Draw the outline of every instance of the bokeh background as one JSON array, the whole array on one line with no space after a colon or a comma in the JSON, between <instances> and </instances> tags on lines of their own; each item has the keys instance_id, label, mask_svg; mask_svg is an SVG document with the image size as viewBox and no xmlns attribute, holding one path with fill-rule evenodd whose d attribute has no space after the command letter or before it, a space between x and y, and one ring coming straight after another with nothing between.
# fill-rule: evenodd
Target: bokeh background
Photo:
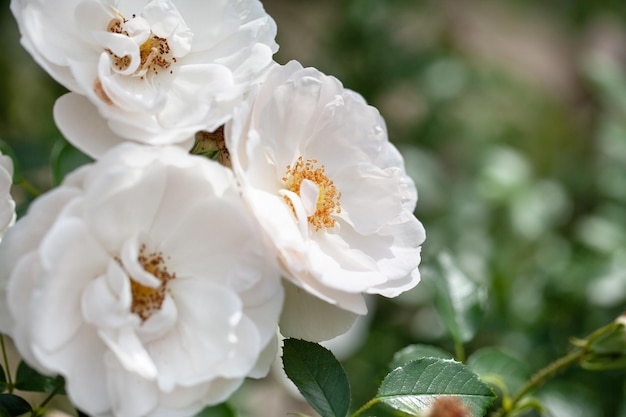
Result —
<instances>
[{"instance_id":1,"label":"bokeh background","mask_svg":"<svg viewBox=\"0 0 626 417\"><path fill-rule=\"evenodd\" d=\"M420 194L416 213L427 229L427 241L423 248L423 272L435 280L442 254L476 284L480 303L472 318L476 330L465 346L467 355L487 345L507 348L535 370L568 351L570 337L582 337L623 313L626 303L626 4L622 1L542 0L264 0L265 7L278 23L279 63L294 59L339 78L345 86L360 93L385 116L391 140L400 148ZM58 152L62 139L52 121L52 104L65 90L53 82L19 45L19 34L9 10L9 0L0 1L0 138L14 149L25 177L40 189L48 189L54 181L49 162L51 153ZM432 344L453 352L455 348L435 307L434 286L426 282L396 300L373 299L371 315L338 351L353 387L353 406L359 406L372 397L395 351L414 343ZM574 367L541 389L554 417L626 417L626 380L624 371L587 372ZM243 415L278 416L307 408L285 393L277 375L273 380L249 384L238 397ZM394 415L381 407L371 412L381 417Z\"/></svg>"}]
</instances>

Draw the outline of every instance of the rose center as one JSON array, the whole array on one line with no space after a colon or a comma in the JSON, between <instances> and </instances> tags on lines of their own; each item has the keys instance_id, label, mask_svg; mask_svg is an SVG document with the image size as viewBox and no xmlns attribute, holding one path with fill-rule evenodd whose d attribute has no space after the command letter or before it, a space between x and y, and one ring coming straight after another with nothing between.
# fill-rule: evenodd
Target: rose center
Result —
<instances>
[{"instance_id":1,"label":"rose center","mask_svg":"<svg viewBox=\"0 0 626 417\"><path fill-rule=\"evenodd\" d=\"M151 287L143 285L130 277L132 299L131 312L136 314L144 321L151 317L154 313L161 309L163 302L168 290L167 286L168 282L176 278L175 273L168 271L163 254L160 252L147 253L145 245L141 245L138 260L143 269L158 279L162 283L157 287Z\"/></svg>"},{"instance_id":2,"label":"rose center","mask_svg":"<svg viewBox=\"0 0 626 417\"><path fill-rule=\"evenodd\" d=\"M337 192L335 185L325 174L325 165L317 166L317 160L303 160L301 155L293 166L289 165L282 179L287 189L301 196L301 187L304 180L312 181L318 188L319 192L315 206L315 212L307 217L308 222L318 231L323 228L331 228L335 226L336 220L331 216L341 213L341 207L340 203L341 193ZM285 201L295 213L295 209L290 199L284 196Z\"/></svg>"},{"instance_id":3,"label":"rose center","mask_svg":"<svg viewBox=\"0 0 626 417\"><path fill-rule=\"evenodd\" d=\"M144 78L146 74L158 75L160 71L169 69L172 64L177 61L173 54L166 38L159 37L151 32L148 39L139 46L139 65L132 75ZM131 37L124 26L129 21L120 16L113 19L108 23L107 31ZM119 71L125 71L131 64L131 59L128 55L120 57L116 55L108 49L107 51L113 58L113 66ZM172 73L172 69L168 72Z\"/></svg>"}]
</instances>

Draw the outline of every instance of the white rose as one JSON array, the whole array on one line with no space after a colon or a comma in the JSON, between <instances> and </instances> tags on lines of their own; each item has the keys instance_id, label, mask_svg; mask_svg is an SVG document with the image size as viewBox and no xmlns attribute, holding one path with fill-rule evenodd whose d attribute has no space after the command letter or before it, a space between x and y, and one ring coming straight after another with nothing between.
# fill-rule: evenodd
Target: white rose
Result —
<instances>
[{"instance_id":1,"label":"white rose","mask_svg":"<svg viewBox=\"0 0 626 417\"><path fill-rule=\"evenodd\" d=\"M10 193L13 180L13 162L10 157L7 156L0 153L0 239L14 223L16 218L15 207L15 202Z\"/></svg>"},{"instance_id":2,"label":"white rose","mask_svg":"<svg viewBox=\"0 0 626 417\"><path fill-rule=\"evenodd\" d=\"M11 8L22 35L22 44L48 73L72 92L58 99L54 111L55 121L68 140L87 154L96 157L119 142L129 140L155 145L176 144L189 148L195 132L202 130L214 130L230 118L233 107L268 68L278 47L275 41L276 25L258 0L227 1L161 0L130 1L126 0L11 0Z\"/></svg>"},{"instance_id":3,"label":"white rose","mask_svg":"<svg viewBox=\"0 0 626 417\"><path fill-rule=\"evenodd\" d=\"M284 66L276 66L247 106L243 105L226 128L225 138L234 171L243 189L243 195L258 218L275 250L285 275L295 285L287 285L287 295L281 321L281 331L285 335L319 341L335 336L347 330L357 314L366 314L364 294L378 294L393 298L419 283L420 246L425 238L424 228L413 214L417 198L416 187L405 171L402 156L388 140L384 122L377 110L367 105L361 96L344 88L336 78L327 76L312 68L303 69L299 63L293 61Z\"/></svg>"},{"instance_id":4,"label":"white rose","mask_svg":"<svg viewBox=\"0 0 626 417\"><path fill-rule=\"evenodd\" d=\"M206 405L225 401L247 376L260 377L266 373L276 351L276 330L283 298L279 274L272 257L267 255L258 226L245 207L230 171L216 163L172 147L150 147L128 144L117 146L95 163L71 173L61 186L37 199L23 218L10 229L0 247L0 330L11 335L24 359L42 373L64 375L70 400L79 408L93 416L190 416Z\"/></svg>"}]
</instances>

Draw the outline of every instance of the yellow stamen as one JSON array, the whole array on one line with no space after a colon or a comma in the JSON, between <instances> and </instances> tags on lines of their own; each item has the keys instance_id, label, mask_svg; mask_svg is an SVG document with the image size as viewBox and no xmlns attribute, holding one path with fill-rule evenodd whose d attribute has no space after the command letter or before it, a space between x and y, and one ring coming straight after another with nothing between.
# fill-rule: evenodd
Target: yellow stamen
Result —
<instances>
[{"instance_id":1,"label":"yellow stamen","mask_svg":"<svg viewBox=\"0 0 626 417\"><path fill-rule=\"evenodd\" d=\"M166 39L158 37L153 34L140 46L140 68L147 71L152 70L157 74L159 68L166 69L170 67L172 63L168 60L170 53L170 47Z\"/></svg>"},{"instance_id":2,"label":"yellow stamen","mask_svg":"<svg viewBox=\"0 0 626 417\"><path fill-rule=\"evenodd\" d=\"M175 274L168 271L163 254L159 252L147 254L145 245L142 245L138 259L144 270L152 275L161 281L161 285L157 287L149 287L141 284L130 277L132 299L131 312L136 314L141 318L142 322L146 320L156 312L161 309L164 299L167 293L167 283L177 277Z\"/></svg>"},{"instance_id":3,"label":"yellow stamen","mask_svg":"<svg viewBox=\"0 0 626 417\"><path fill-rule=\"evenodd\" d=\"M287 189L299 195L302 181L306 179L315 183L319 189L319 195L316 204L316 210L314 214L307 217L308 222L318 231L324 227L331 228L335 226L336 220L331 216L341 213L341 207L340 203L341 193L338 193L334 184L325 174L325 166L316 167L318 160L303 160L301 155L293 166L289 165L285 175L282 179ZM287 197L284 197L285 201L292 209L296 213L292 203Z\"/></svg>"},{"instance_id":4,"label":"yellow stamen","mask_svg":"<svg viewBox=\"0 0 626 417\"><path fill-rule=\"evenodd\" d=\"M171 49L166 39L157 36L151 33L147 40L139 47L140 57L140 63L138 68L134 75L142 77L147 73L158 74L159 70L163 70L167 69L171 66L172 62L176 62L175 58L171 56ZM120 14L114 18L107 24L107 31L128 36L130 35L124 28L124 24L128 21ZM129 56L117 56L110 50L106 50L113 58L113 64L118 70L123 71L130 65L131 61Z\"/></svg>"}]
</instances>

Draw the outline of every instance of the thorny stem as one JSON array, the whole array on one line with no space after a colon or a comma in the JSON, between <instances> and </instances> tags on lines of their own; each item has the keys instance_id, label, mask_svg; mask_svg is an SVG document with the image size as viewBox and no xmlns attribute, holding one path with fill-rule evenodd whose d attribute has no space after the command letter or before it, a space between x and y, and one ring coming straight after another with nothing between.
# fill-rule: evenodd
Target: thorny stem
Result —
<instances>
[{"instance_id":1,"label":"thorny stem","mask_svg":"<svg viewBox=\"0 0 626 417\"><path fill-rule=\"evenodd\" d=\"M530 380L515 396L511 401L511 406L513 407L528 393L542 385L546 381L560 372L566 369L580 360L586 352L586 349L582 348L575 348L566 355L556 360L532 376Z\"/></svg>"},{"instance_id":2,"label":"thorny stem","mask_svg":"<svg viewBox=\"0 0 626 417\"><path fill-rule=\"evenodd\" d=\"M13 383L9 366L8 357L6 351L4 337L4 335L0 334L0 347L2 351L2 354L4 365L7 380L8 390L10 394L13 390Z\"/></svg>"},{"instance_id":3,"label":"thorny stem","mask_svg":"<svg viewBox=\"0 0 626 417\"><path fill-rule=\"evenodd\" d=\"M573 365L577 363L588 353L591 343L600 337L612 331L621 324L613 322L608 325L596 330L583 340L576 343L577 346L564 356L556 360L534 374L526 385L512 398L507 407L502 407L493 414L492 417L505 417L511 415L510 413L516 411L516 407L527 394L541 386L549 379Z\"/></svg>"},{"instance_id":4,"label":"thorny stem","mask_svg":"<svg viewBox=\"0 0 626 417\"><path fill-rule=\"evenodd\" d=\"M588 346L602 336L611 332L624 324L614 321L608 325L598 329L589 335L583 342Z\"/></svg>"}]
</instances>

